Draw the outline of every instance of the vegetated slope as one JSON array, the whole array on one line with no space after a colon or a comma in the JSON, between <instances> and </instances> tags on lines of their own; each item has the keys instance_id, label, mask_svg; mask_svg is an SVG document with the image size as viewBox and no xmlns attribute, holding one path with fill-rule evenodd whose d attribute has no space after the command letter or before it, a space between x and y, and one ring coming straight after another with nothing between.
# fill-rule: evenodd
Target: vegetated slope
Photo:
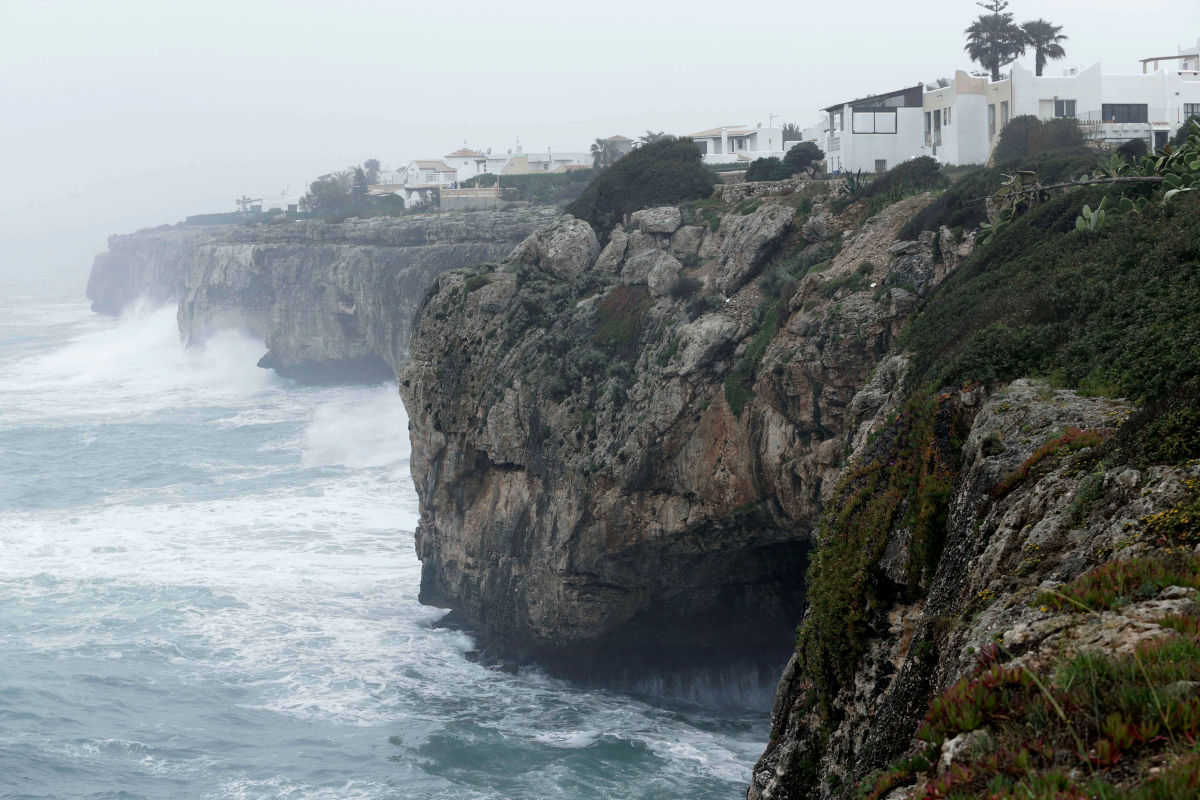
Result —
<instances>
[{"instance_id":1,"label":"vegetated slope","mask_svg":"<svg viewBox=\"0 0 1200 800\"><path fill-rule=\"evenodd\" d=\"M1012 222L962 266L925 302L899 343L910 365L897 400L853 455L823 515L807 588L810 604L773 713L772 741L755 772L751 798L852 797L1197 797L1200 652L1195 642L1200 532L1200 412L1195 388L1200 367L1200 200L1193 192L1129 215L1112 215L1099 231L1076 231L1076 219L1083 204L1097 205L1103 190L1086 188L1052 200Z\"/></svg>"}]
</instances>

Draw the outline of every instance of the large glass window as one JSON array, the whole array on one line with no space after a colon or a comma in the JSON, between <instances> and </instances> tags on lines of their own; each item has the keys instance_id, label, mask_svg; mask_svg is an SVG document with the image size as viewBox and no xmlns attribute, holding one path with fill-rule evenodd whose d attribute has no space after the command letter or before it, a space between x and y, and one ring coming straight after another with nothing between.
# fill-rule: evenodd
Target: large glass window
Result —
<instances>
[{"instance_id":1,"label":"large glass window","mask_svg":"<svg viewBox=\"0 0 1200 800\"><path fill-rule=\"evenodd\" d=\"M1148 123L1148 106L1144 104L1102 104L1102 117L1104 122L1131 123Z\"/></svg>"},{"instance_id":2,"label":"large glass window","mask_svg":"<svg viewBox=\"0 0 1200 800\"><path fill-rule=\"evenodd\" d=\"M1183 113L1185 118L1193 116L1200 116L1200 103L1185 103L1183 106Z\"/></svg>"},{"instance_id":3,"label":"large glass window","mask_svg":"<svg viewBox=\"0 0 1200 800\"><path fill-rule=\"evenodd\" d=\"M1074 118L1076 115L1076 100L1054 100L1054 116L1057 118Z\"/></svg>"},{"instance_id":4,"label":"large glass window","mask_svg":"<svg viewBox=\"0 0 1200 800\"><path fill-rule=\"evenodd\" d=\"M895 134L897 130L896 111L858 110L854 110L852 116L853 134Z\"/></svg>"},{"instance_id":5,"label":"large glass window","mask_svg":"<svg viewBox=\"0 0 1200 800\"><path fill-rule=\"evenodd\" d=\"M996 134L996 104L988 104L988 126L989 138L994 138Z\"/></svg>"}]
</instances>

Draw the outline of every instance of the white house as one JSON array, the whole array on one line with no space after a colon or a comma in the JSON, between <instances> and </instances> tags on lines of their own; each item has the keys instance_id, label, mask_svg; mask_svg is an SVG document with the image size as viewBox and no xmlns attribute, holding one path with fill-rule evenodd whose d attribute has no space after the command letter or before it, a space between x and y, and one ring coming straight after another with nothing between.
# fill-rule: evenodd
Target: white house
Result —
<instances>
[{"instance_id":1,"label":"white house","mask_svg":"<svg viewBox=\"0 0 1200 800\"><path fill-rule=\"evenodd\" d=\"M1008 77L994 83L986 76L973 76L959 69L952 81L939 81L946 86L928 87L922 98L924 141L922 151L913 155L931 155L944 164L957 165L986 163L1001 130L1013 115L1012 83Z\"/></svg>"},{"instance_id":2,"label":"white house","mask_svg":"<svg viewBox=\"0 0 1200 800\"><path fill-rule=\"evenodd\" d=\"M826 167L828 172L882 172L905 160L921 155L924 147L923 87L919 84L912 87L841 103L825 108L825 134L822 149L825 153Z\"/></svg>"},{"instance_id":3,"label":"white house","mask_svg":"<svg viewBox=\"0 0 1200 800\"><path fill-rule=\"evenodd\" d=\"M782 128L749 127L733 125L723 125L718 127L688 135L700 150L706 164L716 164L749 162L759 158L770 157L783 158L784 153Z\"/></svg>"},{"instance_id":4,"label":"white house","mask_svg":"<svg viewBox=\"0 0 1200 800\"><path fill-rule=\"evenodd\" d=\"M395 193L404 197L406 207L428 202L431 198L434 190L456 186L458 179L457 171L442 161L430 160L416 160L409 163L406 170L404 187Z\"/></svg>"},{"instance_id":5,"label":"white house","mask_svg":"<svg viewBox=\"0 0 1200 800\"><path fill-rule=\"evenodd\" d=\"M1040 77L1019 65L1014 65L1011 74L1014 116L1028 114L1044 120L1056 117L1073 117L1078 119L1087 139L1113 144L1140 138L1153 148L1162 147L1190 114L1200 114L1200 70L1161 66L1153 71L1136 74L1104 74L1099 63L1082 70L1067 70L1061 75Z\"/></svg>"},{"instance_id":6,"label":"white house","mask_svg":"<svg viewBox=\"0 0 1200 800\"><path fill-rule=\"evenodd\" d=\"M490 158L488 154L480 152L464 147L444 157L444 163L455 170L458 183L464 181L481 174L489 172L489 164Z\"/></svg>"}]
</instances>

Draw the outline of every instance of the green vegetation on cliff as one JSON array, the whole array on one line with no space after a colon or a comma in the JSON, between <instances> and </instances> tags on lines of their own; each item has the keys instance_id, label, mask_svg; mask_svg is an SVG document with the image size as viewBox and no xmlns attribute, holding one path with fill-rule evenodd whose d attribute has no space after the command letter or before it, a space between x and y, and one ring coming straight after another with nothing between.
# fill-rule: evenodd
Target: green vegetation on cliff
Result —
<instances>
[{"instance_id":1,"label":"green vegetation on cliff","mask_svg":"<svg viewBox=\"0 0 1200 800\"><path fill-rule=\"evenodd\" d=\"M964 427L958 415L960 391L1033 376L1087 395L1130 398L1143 406L1115 437L1099 431L1066 430L993 486L990 503L1068 460L1083 473L1128 464L1182 464L1200 454L1200 191L1185 191L1162 203L1162 195L1175 184L1168 174L1167 183L1092 185L1049 196L1003 226L926 299L900 339L912 360L907 399L859 461L845 470L826 507L808 577L809 610L797 633L797 707L818 715L817 751L838 726L850 691L873 639L887 629L887 609L923 600L939 561L950 499L958 483ZM1039 670L1004 665L1005 653L991 652L976 674L958 682L933 703L921 733L930 748L858 787L865 797L881 798L898 785L918 783L916 797L1196 797L1200 701L1193 692L1177 699L1174 687L1200 680L1194 614L1170 621L1180 635L1139 645L1132 655L1076 655ZM1170 549L1200 537L1191 515L1200 511L1194 492L1174 508L1141 521L1147 538L1166 549L1164 557L1103 567L1037 602L1094 611L1155 594L1165 585L1198 586L1197 561L1174 562ZM907 227L906 237L940 225L974 226L983 220L983 203L971 203L1001 186L1003 170L981 170L952 186ZM986 727L988 733L949 772L932 770L944 740ZM1085 157L1072 154L1039 161L1043 185L1081 173ZM797 796L818 791L819 779L812 750L791 777ZM1128 213L1112 213L1098 229L1078 229L1084 207L1096 208L1103 202ZM1080 520L1100 495L1100 486L1084 481L1069 512ZM1127 764L1153 757L1167 766L1155 778ZM935 644L922 639L909 658L929 658ZM1151 201L1131 211L1119 199L1149 196ZM850 796L832 783L824 784L830 796ZM891 551L898 542L908 549L904 559ZM918 772L938 776L922 784Z\"/></svg>"},{"instance_id":2,"label":"green vegetation on cliff","mask_svg":"<svg viewBox=\"0 0 1200 800\"><path fill-rule=\"evenodd\" d=\"M667 138L641 147L628 154L600 173L567 210L573 216L588 221L602 236L623 221L626 215L643 208L679 204L708 197L714 189L714 174L703 165L699 151L690 140Z\"/></svg>"}]
</instances>

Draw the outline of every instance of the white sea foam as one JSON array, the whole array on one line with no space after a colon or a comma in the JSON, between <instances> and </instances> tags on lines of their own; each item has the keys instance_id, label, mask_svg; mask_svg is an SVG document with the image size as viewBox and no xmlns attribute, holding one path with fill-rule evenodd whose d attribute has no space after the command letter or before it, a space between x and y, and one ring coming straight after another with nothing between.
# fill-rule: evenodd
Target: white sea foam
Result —
<instances>
[{"instance_id":1,"label":"white sea foam","mask_svg":"<svg viewBox=\"0 0 1200 800\"><path fill-rule=\"evenodd\" d=\"M653 797L659 769L671 775L672 788L694 796L718 796L694 790L742 783L762 741L761 732L737 732L614 693L582 690L532 669L513 674L470 662L471 636L432 625L443 613L415 602L421 571L412 546L418 503L408 472L407 422L395 387L297 388L254 366L262 345L235 333L214 337L204 351L182 351L171 308L81 323L81 332L56 350L26 353L0 367L0 426L36 431L86 421L74 441L82 448L125 447L121 457L137 460L139 428L117 441L102 430L139 414L155 419L162 447L221 437L222 449L188 449L195 464L164 462L150 488L96 474L104 497L67 508L17 507L0 512L0 657L17 656L34 696L55 697L45 717L71 713L91 728L85 736L43 726L25 731L0 716L0 769L58 761L81 782L78 797L101 791L117 775L189 782L192 797L299 800L413 798ZM628 743L646 762L628 767L601 761ZM121 788L147 796L162 794L133 784ZM59 700L82 679L89 688ZM488 759L493 745L513 757ZM24 747L5 762L5 747ZM141 742L172 742L150 749Z\"/></svg>"}]
</instances>

